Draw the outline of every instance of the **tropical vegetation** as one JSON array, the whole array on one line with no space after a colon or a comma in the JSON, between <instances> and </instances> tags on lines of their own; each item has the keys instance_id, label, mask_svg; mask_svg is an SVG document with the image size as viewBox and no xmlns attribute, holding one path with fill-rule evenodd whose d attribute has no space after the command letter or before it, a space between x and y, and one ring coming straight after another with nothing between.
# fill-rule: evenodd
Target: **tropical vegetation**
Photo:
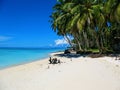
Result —
<instances>
[{"instance_id":1,"label":"tropical vegetation","mask_svg":"<svg viewBox=\"0 0 120 90\"><path fill-rule=\"evenodd\" d=\"M117 49L120 49L120 8L120 1L118 0L58 0L56 4L53 8L53 11L50 17L51 17L51 25L53 29L57 34L65 37L71 46L75 48L75 50L80 51L84 51L84 52L88 51L92 49L98 49L99 51L99 53L105 53L109 52L118 51ZM71 41L70 37L74 37L73 38Z\"/></svg>"}]
</instances>

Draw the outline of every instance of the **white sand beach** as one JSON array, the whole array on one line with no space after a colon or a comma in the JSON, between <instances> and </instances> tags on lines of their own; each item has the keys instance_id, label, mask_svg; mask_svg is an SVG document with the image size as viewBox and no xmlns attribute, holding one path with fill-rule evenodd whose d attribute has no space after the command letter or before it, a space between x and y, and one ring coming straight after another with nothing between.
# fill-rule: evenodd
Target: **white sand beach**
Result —
<instances>
[{"instance_id":1,"label":"white sand beach","mask_svg":"<svg viewBox=\"0 0 120 90\"><path fill-rule=\"evenodd\" d=\"M113 57L102 57L98 58L82 57L71 57L73 58L55 56L52 53L52 57L56 57L62 61L64 63L58 64L54 64L56 65L49 64L48 59L49 58L47 58L43 60L32 62L27 64L21 65L16 66L0 70L0 90L120 90L120 60L115 60L115 58Z\"/></svg>"}]
</instances>

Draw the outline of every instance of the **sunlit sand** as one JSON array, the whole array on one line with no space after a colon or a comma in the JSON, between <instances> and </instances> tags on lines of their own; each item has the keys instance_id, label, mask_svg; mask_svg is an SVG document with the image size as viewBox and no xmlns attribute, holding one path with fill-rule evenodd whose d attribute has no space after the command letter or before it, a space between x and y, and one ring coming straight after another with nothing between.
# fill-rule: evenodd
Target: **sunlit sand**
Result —
<instances>
[{"instance_id":1,"label":"sunlit sand","mask_svg":"<svg viewBox=\"0 0 120 90\"><path fill-rule=\"evenodd\" d=\"M98 58L82 57L70 57L54 56L54 54L52 54L52 58L55 57L56 57L61 60L62 63L53 65L54 64L49 64L49 58L47 58L43 60L38 61L29 63L28 64L20 65L4 69L0 70L0 90L120 90L120 61L116 61L114 57L102 57Z\"/></svg>"}]
</instances>

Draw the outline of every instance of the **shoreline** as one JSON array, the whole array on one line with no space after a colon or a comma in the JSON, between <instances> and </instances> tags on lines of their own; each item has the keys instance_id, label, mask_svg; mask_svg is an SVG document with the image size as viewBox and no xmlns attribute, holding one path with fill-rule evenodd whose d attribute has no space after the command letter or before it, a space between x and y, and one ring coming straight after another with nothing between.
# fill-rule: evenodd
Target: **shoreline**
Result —
<instances>
[{"instance_id":1,"label":"shoreline","mask_svg":"<svg viewBox=\"0 0 120 90\"><path fill-rule=\"evenodd\" d=\"M28 64L40 61L44 60L49 59L47 56L46 58L42 59L44 58L40 59L37 59L32 61L20 63L20 64L11 65L6 67L0 68L0 70L2 70L12 68L19 66Z\"/></svg>"},{"instance_id":2,"label":"shoreline","mask_svg":"<svg viewBox=\"0 0 120 90\"><path fill-rule=\"evenodd\" d=\"M0 67L0 71L3 70L5 70L11 68L15 68L21 66L28 65L34 63L40 63L47 62L43 64L49 65L49 60L48 62L49 58L49 57L53 57L62 58L60 57L62 56L57 56L62 53L63 55L62 57L66 57L67 58L66 56L72 56L70 55L75 56L73 55L75 54L66 55L68 54L64 55L64 53L63 51L55 51L57 52L52 52L47 55L46 57L34 60L26 62L25 62L18 64L5 67L1 68ZM93 59L106 58L110 58L110 60L108 59L106 59L106 61L112 64L118 65L119 67L120 63L120 60L115 60L116 57L114 56L104 56L102 57L91 58ZM77 54L79 55L74 55L80 57L84 57L84 56L85 55L81 55ZM70 61L72 60L70 59L75 57L69 57ZM86 56L85 57L89 58L90 58L92 57Z\"/></svg>"},{"instance_id":3,"label":"shoreline","mask_svg":"<svg viewBox=\"0 0 120 90\"><path fill-rule=\"evenodd\" d=\"M27 64L32 63L39 61L46 60L48 59L49 61L49 58L52 54L57 53L64 52L62 51L56 51L54 52L50 52L46 57L42 58L29 61L18 64L11 65L9 66L1 67L0 70L3 70L8 68L12 68L13 66L13 68L18 66Z\"/></svg>"},{"instance_id":4,"label":"shoreline","mask_svg":"<svg viewBox=\"0 0 120 90\"><path fill-rule=\"evenodd\" d=\"M61 60L64 63L58 64L49 64L48 58L40 60L25 64L1 70L0 71L0 90L75 90L73 89L78 90L120 90L120 62L118 63L109 62L109 60L114 60L116 58L108 57L93 58L87 57L74 57L70 58L66 57L61 57L54 54L60 54L63 52L57 52L55 53L54 53L49 54L53 57L55 57Z\"/></svg>"},{"instance_id":5,"label":"shoreline","mask_svg":"<svg viewBox=\"0 0 120 90\"><path fill-rule=\"evenodd\" d=\"M49 64L49 61L48 60L49 60L49 57L59 57L60 58L61 56L55 56L62 53L62 52L63 56L61 57L70 56L71 55L74 56L74 54L73 55L71 54L70 55L67 55L68 54L64 55L64 52L63 51L56 51L56 52L52 52L48 54L46 57L43 58L37 59L35 60L24 62L19 64L8 66L7 67L0 68L0 70L5 70L5 69L14 68L14 67L18 67L18 66L24 66L24 65L31 64L31 63L37 63L37 62L42 63L43 60L44 62L48 62L48 63L45 64ZM119 64L120 65L120 60L115 60L116 57L115 56L103 56L103 57L96 57L96 59L99 59L99 58L113 58L111 60L105 60L113 64L115 64L118 65ZM78 57L84 57L84 55L79 55L79 54L78 55L75 55L75 56L78 56ZM85 56L85 57L92 58L88 56ZM71 59L72 57L69 57ZM73 57L74 58L74 57ZM94 58L93 58L94 59ZM114 60L113 59L114 59Z\"/></svg>"}]
</instances>

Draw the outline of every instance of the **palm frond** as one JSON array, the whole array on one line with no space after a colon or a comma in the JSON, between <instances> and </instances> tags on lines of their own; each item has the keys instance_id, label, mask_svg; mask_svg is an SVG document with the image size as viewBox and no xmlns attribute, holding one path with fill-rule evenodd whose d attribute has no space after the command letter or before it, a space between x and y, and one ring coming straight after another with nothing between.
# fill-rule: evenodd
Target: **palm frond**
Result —
<instances>
[{"instance_id":1,"label":"palm frond","mask_svg":"<svg viewBox=\"0 0 120 90\"><path fill-rule=\"evenodd\" d=\"M78 14L72 18L71 25L72 28L77 22L80 16L80 13Z\"/></svg>"},{"instance_id":2,"label":"palm frond","mask_svg":"<svg viewBox=\"0 0 120 90\"><path fill-rule=\"evenodd\" d=\"M83 8L83 5L77 4L79 5L77 5L71 9L71 14L73 14L80 13L82 8Z\"/></svg>"},{"instance_id":3,"label":"palm frond","mask_svg":"<svg viewBox=\"0 0 120 90\"><path fill-rule=\"evenodd\" d=\"M68 3L65 3L63 7L61 8L64 10L68 10L73 8L75 4L76 3L70 3L72 2Z\"/></svg>"}]
</instances>

